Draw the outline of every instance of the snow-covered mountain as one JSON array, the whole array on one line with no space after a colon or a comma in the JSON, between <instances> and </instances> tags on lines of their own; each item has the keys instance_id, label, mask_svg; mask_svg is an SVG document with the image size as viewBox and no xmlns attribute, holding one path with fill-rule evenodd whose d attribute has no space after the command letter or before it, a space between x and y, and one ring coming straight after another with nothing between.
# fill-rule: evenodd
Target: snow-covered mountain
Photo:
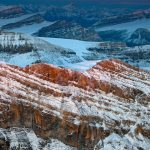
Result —
<instances>
[{"instance_id":1,"label":"snow-covered mountain","mask_svg":"<svg viewBox=\"0 0 150 150\"><path fill-rule=\"evenodd\" d=\"M17 149L24 150L105 150L148 150L150 145L150 72L139 69L150 70L150 42L149 25L150 11L128 12L128 10L116 10L79 8L73 4L60 7L36 6L31 5L21 6L0 6L0 38L0 150L13 150ZM123 12L130 13L127 15Z\"/></svg>"},{"instance_id":2,"label":"snow-covered mountain","mask_svg":"<svg viewBox=\"0 0 150 150\"><path fill-rule=\"evenodd\" d=\"M23 69L16 66L8 65L4 63L0 63L0 97L1 101L0 112L0 127L2 128L0 131L0 141L5 146L11 146L15 148L19 146L28 147L34 146L34 148L39 149L38 146L44 147L50 142L50 149L54 142L61 145L57 140L50 140L42 144L42 138L46 140L51 139L57 139L68 145L75 147L78 149L101 150L102 149L107 150L113 148L117 150L122 149L142 149L147 150L150 146L150 117L149 113L150 97L150 73L138 69L117 60L111 60L109 61L103 61L99 63L92 68L82 73L76 72L69 69L64 69L56 67L52 65L42 64L34 64ZM34 130L32 131L25 129L11 129L5 130L5 128L12 128L10 127L27 128ZM66 149L73 149L70 147L66 147ZM38 141L40 140L37 136L41 138L41 142Z\"/></svg>"},{"instance_id":3,"label":"snow-covered mountain","mask_svg":"<svg viewBox=\"0 0 150 150\"><path fill-rule=\"evenodd\" d=\"M124 46L120 48L120 44L122 43L112 43L112 48L109 48L109 43L111 44L111 42L89 42L83 41L66 39L50 38L42 38L41 36L41 39L50 43L56 45L66 48L72 49L76 54L82 61L82 62L70 64L68 64L65 66L63 67L68 67L73 69L82 71L87 69L95 65L98 61L108 59L112 59L114 58L119 59L134 66L142 68L148 70L150 70L150 61L149 63L150 55L150 46L148 45L132 47L125 47L124 42L123 44ZM104 46L104 47L101 46L105 45Z\"/></svg>"},{"instance_id":4,"label":"snow-covered mountain","mask_svg":"<svg viewBox=\"0 0 150 150\"><path fill-rule=\"evenodd\" d=\"M0 60L12 64L17 65L21 67L24 67L33 63L46 62L44 63L54 64L60 66L82 71L91 67L98 61L113 58L120 59L125 62L141 68L150 70L150 64L149 60L150 54L150 45L131 48L124 47L122 48L118 47L117 44L120 45L120 43L112 43L114 47L108 50L100 46L103 45L109 46L108 42L91 42L76 40L67 39L51 38L39 37L41 38L31 36L26 34L9 32L1 32L0 37L0 48L1 46L0 55Z\"/></svg>"},{"instance_id":5,"label":"snow-covered mountain","mask_svg":"<svg viewBox=\"0 0 150 150\"><path fill-rule=\"evenodd\" d=\"M141 19L149 19L150 17L150 9L146 9L148 10L141 10L135 11L125 14L119 15L108 17L104 19L102 19L93 25L96 27L104 27L108 26L121 24L128 23L135 21L137 21Z\"/></svg>"},{"instance_id":6,"label":"snow-covered mountain","mask_svg":"<svg viewBox=\"0 0 150 150\"><path fill-rule=\"evenodd\" d=\"M24 14L25 12L22 7L14 5L10 5L6 6L4 5L0 5L0 18L12 18L12 17Z\"/></svg>"},{"instance_id":7,"label":"snow-covered mountain","mask_svg":"<svg viewBox=\"0 0 150 150\"><path fill-rule=\"evenodd\" d=\"M88 28L85 28L78 24L74 22L65 21L65 20L63 21L59 21L49 26L45 27L44 27L41 29L36 33L34 35L41 37L46 37L59 38L70 39L74 39L86 41L101 41L101 38L100 37L95 31L87 29Z\"/></svg>"},{"instance_id":8,"label":"snow-covered mountain","mask_svg":"<svg viewBox=\"0 0 150 150\"><path fill-rule=\"evenodd\" d=\"M50 7L46 7L42 8L42 5L39 9L33 8L29 11L27 7L30 9L30 6L1 6L1 10L3 11L13 7L14 8L18 7L23 11L14 16L12 11L12 15L8 20L8 17L4 17L0 19L0 27L11 31L25 33L32 34L36 33L37 36L41 36L57 38L77 39L81 40L96 41L121 41L125 42L130 46L142 45L146 45L150 43L149 36L150 10L139 10L137 11L133 10L131 11L122 9L118 9L110 11L109 9L102 9L102 10L91 8L93 9L87 9L81 8L72 3L72 4L61 7L52 6ZM140 30L140 38L133 36ZM146 39L141 35L146 33L148 35Z\"/></svg>"},{"instance_id":9,"label":"snow-covered mountain","mask_svg":"<svg viewBox=\"0 0 150 150\"><path fill-rule=\"evenodd\" d=\"M42 13L43 12L39 12L37 13L29 13L23 14L20 16L15 16L12 18L1 18L0 21L0 29L3 29L8 31L24 33L28 34L32 34L39 31L42 28L50 25L54 23L52 22L47 21L43 18Z\"/></svg>"},{"instance_id":10,"label":"snow-covered mountain","mask_svg":"<svg viewBox=\"0 0 150 150\"><path fill-rule=\"evenodd\" d=\"M59 21L65 20L71 22L69 21L73 21L81 25L82 26L87 27L91 25L97 21L99 20L100 16L103 16L105 14L104 11L105 10L98 10L95 8L86 8L78 6L75 2L74 2L67 5L60 7L54 6L50 6L45 13L44 16L47 20L52 21L56 21L61 20ZM103 12L103 15L102 14Z\"/></svg>"},{"instance_id":11,"label":"snow-covered mountain","mask_svg":"<svg viewBox=\"0 0 150 150\"><path fill-rule=\"evenodd\" d=\"M80 59L73 50L54 45L43 40L32 36L20 33L6 32L1 32L0 37L0 60L3 61L7 62L11 64L20 65L18 66L24 67L33 63L44 62L45 62L58 65L62 65L70 63L80 62L81 61Z\"/></svg>"},{"instance_id":12,"label":"snow-covered mountain","mask_svg":"<svg viewBox=\"0 0 150 150\"><path fill-rule=\"evenodd\" d=\"M129 46L146 45L150 43L150 39L148 38L147 38L150 31L150 11L147 11L147 14L146 11L143 15L135 14L137 13L130 15L133 17L134 15L134 19L130 19L130 17L125 16L121 16L121 18L117 17L119 16L112 18L107 18L106 24L102 23L104 22L102 20L101 25L97 23L94 27L96 31L100 34L103 40L108 41L121 41L126 42ZM128 20L126 20L122 18L126 18ZM116 21L117 20L119 21Z\"/></svg>"},{"instance_id":13,"label":"snow-covered mountain","mask_svg":"<svg viewBox=\"0 0 150 150\"><path fill-rule=\"evenodd\" d=\"M15 28L19 28L23 26L26 26L34 24L39 24L43 22L44 22L44 21L43 17L39 14L35 14L37 15L34 15L30 17L14 23L7 24L1 27L1 29L6 30L14 29Z\"/></svg>"},{"instance_id":14,"label":"snow-covered mountain","mask_svg":"<svg viewBox=\"0 0 150 150\"><path fill-rule=\"evenodd\" d=\"M132 44L135 45L143 45L147 44L148 45L149 44L150 46L150 28L147 29L143 28L139 28L133 32L128 40L128 43L131 43L132 46Z\"/></svg>"}]
</instances>

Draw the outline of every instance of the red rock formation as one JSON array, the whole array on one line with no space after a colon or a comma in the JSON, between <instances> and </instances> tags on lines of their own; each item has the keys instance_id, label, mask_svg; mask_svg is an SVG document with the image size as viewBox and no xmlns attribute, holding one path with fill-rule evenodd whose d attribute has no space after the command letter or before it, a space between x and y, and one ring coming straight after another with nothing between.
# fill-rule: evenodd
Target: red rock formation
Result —
<instances>
[{"instance_id":1,"label":"red rock formation","mask_svg":"<svg viewBox=\"0 0 150 150\"><path fill-rule=\"evenodd\" d=\"M103 139L114 132L120 135L128 133L133 125L135 128L135 135L140 133L146 137L150 137L150 123L149 121L150 117L148 112L150 101L150 73L140 70L117 60L102 61L89 70L83 73L77 72L67 69L58 68L54 66L45 64L34 64L23 69L18 67L4 64L0 64L0 122L0 128L21 127L32 128L36 134L44 138L52 137L60 140L67 144L80 148L85 148L92 149L97 142L101 139Z\"/></svg>"}]
</instances>

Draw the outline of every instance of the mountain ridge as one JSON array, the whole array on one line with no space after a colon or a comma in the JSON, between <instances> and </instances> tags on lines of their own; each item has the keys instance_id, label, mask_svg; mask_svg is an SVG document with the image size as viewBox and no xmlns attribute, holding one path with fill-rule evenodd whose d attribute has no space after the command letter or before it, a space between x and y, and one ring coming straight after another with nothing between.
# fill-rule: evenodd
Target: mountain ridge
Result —
<instances>
[{"instance_id":1,"label":"mountain ridge","mask_svg":"<svg viewBox=\"0 0 150 150\"><path fill-rule=\"evenodd\" d=\"M2 112L0 115L1 121L0 128L21 127L32 128L34 132L42 138L49 138L49 137L57 139L69 145L82 149L86 148L93 149L98 142L105 139L114 133L123 137L132 133L132 136L138 141L139 136L142 135L143 139L147 143L140 145L136 143L135 148L140 147L144 149L148 144L150 134L149 130L149 119L148 109L150 97L150 73L135 68L125 64L117 60L108 60L99 63L91 69L83 73L76 72L69 69L58 68L52 65L42 64L34 64L23 69L15 66L4 64L0 64L0 84L1 106L0 111ZM133 138L128 138L129 143L124 143L128 148L132 145L129 141ZM134 127L134 131L130 130ZM116 80L118 81L116 85Z\"/></svg>"}]
</instances>

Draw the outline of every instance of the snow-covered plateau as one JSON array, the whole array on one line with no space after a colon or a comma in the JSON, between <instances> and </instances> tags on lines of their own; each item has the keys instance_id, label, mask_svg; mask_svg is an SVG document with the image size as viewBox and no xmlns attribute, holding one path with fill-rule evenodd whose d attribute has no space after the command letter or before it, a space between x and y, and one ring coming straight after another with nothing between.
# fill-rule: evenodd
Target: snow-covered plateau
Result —
<instances>
[{"instance_id":1,"label":"snow-covered plateau","mask_svg":"<svg viewBox=\"0 0 150 150\"><path fill-rule=\"evenodd\" d=\"M23 67L34 63L43 62L73 69L83 71L91 67L96 64L96 62L103 60L108 59L116 58L135 66L143 69L150 70L149 66L150 66L149 58L150 52L150 46L148 45L143 46L139 46L132 48L126 48L123 50L115 50L117 51L111 50L107 51L102 50L100 46L100 42L90 42L77 40L67 39L50 38L40 37L34 37L30 35L21 33L7 32L2 32L0 35L0 43L1 47L0 56L0 60L5 62ZM140 54L143 53L143 55Z\"/></svg>"},{"instance_id":2,"label":"snow-covered plateau","mask_svg":"<svg viewBox=\"0 0 150 150\"><path fill-rule=\"evenodd\" d=\"M148 44L148 39L143 39L142 31L138 32L139 31L135 32L136 38L132 39L132 38L128 40L134 42L135 44L140 42L142 43L146 41L147 45L131 47L125 47L121 50L115 50L119 47L115 47L110 50L103 50L100 45L101 42L94 42L69 39L54 38L48 37L33 37L32 35L37 32L41 29L49 26L54 24L57 20L53 22L48 21L44 19L44 12L30 13L25 13L18 16L14 16L11 18L0 18L0 28L7 30L8 32L7 36L3 34L0 35L0 45L6 46L7 44L11 49L11 45L15 46L19 44L28 44L30 45L25 52L20 53L18 49L16 49L17 53L9 53L3 50L0 51L0 60L5 62L23 67L30 64L39 62L43 62L60 66L74 69L75 70L79 70L83 71L91 67L96 64L96 62L107 59L113 59L111 58L119 59L130 64L141 68L145 70L150 70L150 61L149 63L150 55L150 47ZM98 32L101 31L103 32L108 31L125 31L128 33L123 35L124 37L129 38L133 32L140 28L144 28L149 30L149 18L142 18L136 20L114 25L110 25L105 27L98 27L94 29ZM20 33L25 38L20 40ZM17 35L13 35L15 38L12 37L12 33L9 34L10 31ZM8 6L5 7L1 6L1 9L7 9ZM112 34L117 34L116 32Z\"/></svg>"}]
</instances>

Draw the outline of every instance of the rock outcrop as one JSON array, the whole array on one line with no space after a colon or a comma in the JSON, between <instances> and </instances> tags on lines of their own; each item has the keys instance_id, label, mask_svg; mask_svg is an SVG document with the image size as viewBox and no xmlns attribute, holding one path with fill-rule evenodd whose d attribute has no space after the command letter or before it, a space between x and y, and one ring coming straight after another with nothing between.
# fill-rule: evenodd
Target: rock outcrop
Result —
<instances>
[{"instance_id":1,"label":"rock outcrop","mask_svg":"<svg viewBox=\"0 0 150 150\"><path fill-rule=\"evenodd\" d=\"M40 38L31 36L26 34L10 32L2 32L4 31L0 32L0 60L2 60L8 63L18 65L22 67L33 63L37 63L41 62L50 63L56 64L61 66L61 65L65 64L70 63L80 62L81 60L76 54L73 50L66 48L61 47L56 45L54 45L41 39Z\"/></svg>"},{"instance_id":2,"label":"rock outcrop","mask_svg":"<svg viewBox=\"0 0 150 150\"><path fill-rule=\"evenodd\" d=\"M17 15L24 13L24 11L21 7L13 5L11 6L12 5L8 6L0 6L0 18L9 18L14 16Z\"/></svg>"},{"instance_id":3,"label":"rock outcrop","mask_svg":"<svg viewBox=\"0 0 150 150\"><path fill-rule=\"evenodd\" d=\"M16 149L21 150L77 150L77 148L65 145L65 144L60 141L59 141L56 139L50 139L44 140L36 136L32 129L27 129L23 128L19 128L1 129L0 127L0 149L3 150L12 150Z\"/></svg>"},{"instance_id":4,"label":"rock outcrop","mask_svg":"<svg viewBox=\"0 0 150 150\"><path fill-rule=\"evenodd\" d=\"M139 45L149 45L150 43L150 30L148 29L143 28L139 28L133 32L127 42L128 42L128 44L132 46Z\"/></svg>"},{"instance_id":5,"label":"rock outcrop","mask_svg":"<svg viewBox=\"0 0 150 150\"><path fill-rule=\"evenodd\" d=\"M74 39L86 41L101 41L101 37L93 30L91 30L87 28L82 27L81 25L75 22L69 21L62 20L64 21L59 21L49 26L45 27L44 27L38 31L38 32L34 34L41 37L48 37L59 38Z\"/></svg>"},{"instance_id":6,"label":"rock outcrop","mask_svg":"<svg viewBox=\"0 0 150 150\"><path fill-rule=\"evenodd\" d=\"M109 60L98 63L97 65L83 73L76 72L68 69L64 69L46 64L36 64L22 68L2 63L0 65L0 128L9 128L13 127L24 128L30 128L39 136L44 139L52 138L57 139L68 145L75 147L78 149L97 149L103 148L110 143L110 145L121 143L125 143L128 150L133 144L133 148L140 148L145 149L149 146L150 138L150 112L149 108L150 102L150 73L133 67L117 60ZM115 141L110 137L114 136L116 140ZM142 140L143 144L139 145Z\"/></svg>"}]
</instances>

